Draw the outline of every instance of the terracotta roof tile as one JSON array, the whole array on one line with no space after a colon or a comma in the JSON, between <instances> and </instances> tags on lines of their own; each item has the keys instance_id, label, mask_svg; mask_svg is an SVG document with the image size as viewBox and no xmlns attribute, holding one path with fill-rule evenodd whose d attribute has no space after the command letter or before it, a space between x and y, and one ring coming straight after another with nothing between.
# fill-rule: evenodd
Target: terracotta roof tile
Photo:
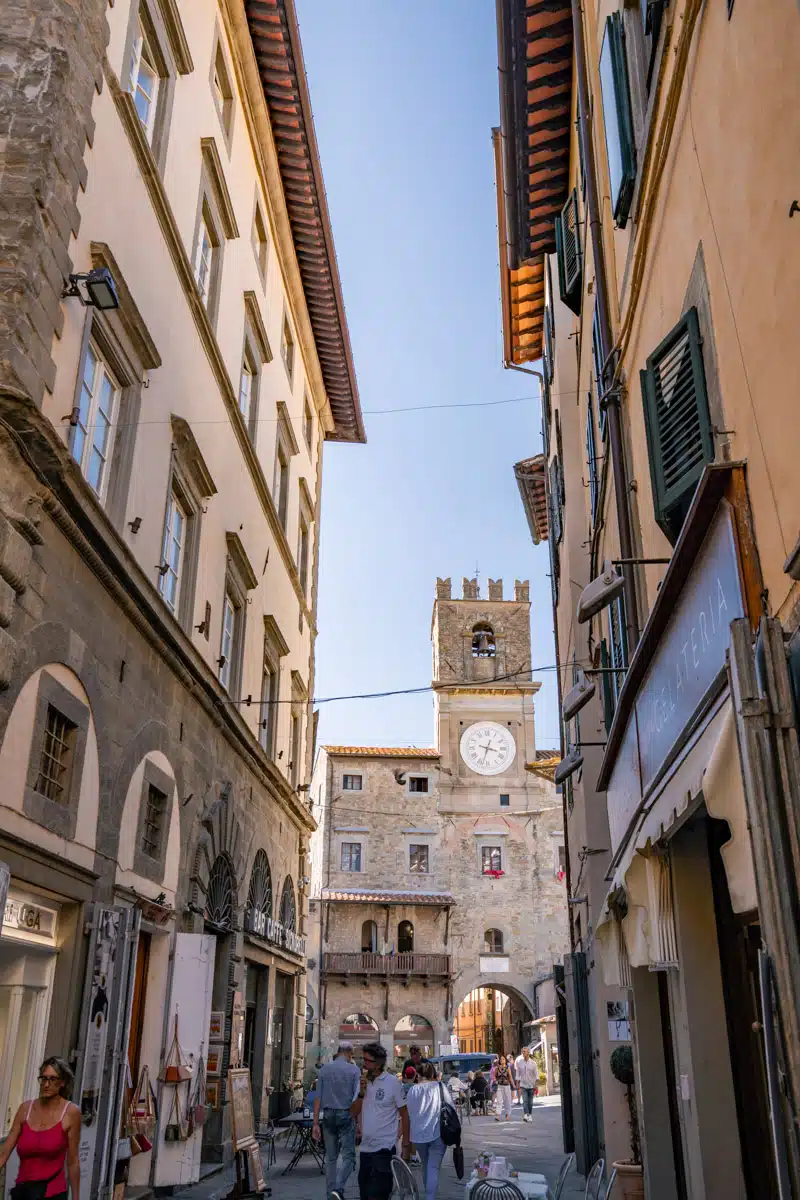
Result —
<instances>
[{"instance_id":1,"label":"terracotta roof tile","mask_svg":"<svg viewBox=\"0 0 800 1200\"><path fill-rule=\"evenodd\" d=\"M321 899L325 901L359 903L379 903L393 905L402 905L411 904L431 906L450 906L456 903L454 896L450 893L436 892L357 889L342 890L323 888L321 894Z\"/></svg>"},{"instance_id":2,"label":"terracotta roof tile","mask_svg":"<svg viewBox=\"0 0 800 1200\"><path fill-rule=\"evenodd\" d=\"M320 747L330 755L353 757L371 757L418 758L439 759L439 753L434 747L386 747L325 745Z\"/></svg>"}]
</instances>

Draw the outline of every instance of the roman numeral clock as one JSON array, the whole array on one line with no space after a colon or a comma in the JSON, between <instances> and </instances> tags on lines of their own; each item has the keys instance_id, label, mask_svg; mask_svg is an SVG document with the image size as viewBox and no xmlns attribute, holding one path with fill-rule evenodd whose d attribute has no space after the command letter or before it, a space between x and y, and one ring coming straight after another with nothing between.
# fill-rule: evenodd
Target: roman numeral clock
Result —
<instances>
[{"instance_id":1,"label":"roman numeral clock","mask_svg":"<svg viewBox=\"0 0 800 1200\"><path fill-rule=\"evenodd\" d=\"M516 746L514 738L510 731L501 724L490 721L481 721L470 725L461 736L460 745L460 753L464 762L471 770L480 775L487 776L497 775L507 771L513 762L516 754Z\"/></svg>"}]
</instances>

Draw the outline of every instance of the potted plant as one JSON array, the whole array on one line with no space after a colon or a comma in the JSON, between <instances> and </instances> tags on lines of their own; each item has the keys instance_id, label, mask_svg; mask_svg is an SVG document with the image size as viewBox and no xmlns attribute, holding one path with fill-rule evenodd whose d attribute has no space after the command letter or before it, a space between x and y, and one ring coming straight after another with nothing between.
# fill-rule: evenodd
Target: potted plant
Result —
<instances>
[{"instance_id":1,"label":"potted plant","mask_svg":"<svg viewBox=\"0 0 800 1200\"><path fill-rule=\"evenodd\" d=\"M612 1164L616 1171L621 1194L627 1200L644 1197L643 1169L641 1159L641 1148L636 1103L634 1066L632 1046L622 1045L614 1050L610 1057L610 1065L613 1076L626 1087L630 1127L631 1159L616 1161Z\"/></svg>"}]
</instances>

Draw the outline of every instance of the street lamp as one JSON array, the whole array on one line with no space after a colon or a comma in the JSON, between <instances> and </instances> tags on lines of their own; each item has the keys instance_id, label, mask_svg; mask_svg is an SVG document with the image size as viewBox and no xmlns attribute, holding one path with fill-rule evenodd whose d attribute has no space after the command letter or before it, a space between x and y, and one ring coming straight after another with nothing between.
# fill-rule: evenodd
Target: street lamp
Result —
<instances>
[{"instance_id":1,"label":"street lamp","mask_svg":"<svg viewBox=\"0 0 800 1200\"><path fill-rule=\"evenodd\" d=\"M78 298L82 305L97 308L102 311L117 309L119 305L119 298L115 281L111 272L106 266L84 273L70 274L62 292L62 298Z\"/></svg>"}]
</instances>

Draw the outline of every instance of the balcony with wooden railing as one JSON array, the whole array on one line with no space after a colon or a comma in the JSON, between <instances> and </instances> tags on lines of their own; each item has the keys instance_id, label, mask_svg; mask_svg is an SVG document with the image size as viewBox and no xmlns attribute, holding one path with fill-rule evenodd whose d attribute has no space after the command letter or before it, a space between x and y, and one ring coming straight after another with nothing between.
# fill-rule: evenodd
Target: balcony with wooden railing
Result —
<instances>
[{"instance_id":1,"label":"balcony with wooden railing","mask_svg":"<svg viewBox=\"0 0 800 1200\"><path fill-rule=\"evenodd\" d=\"M350 976L404 980L410 977L425 978L450 978L452 971L452 960L450 954L408 952L384 955L373 952L350 953L346 952L332 952L323 954L322 969L323 975Z\"/></svg>"}]
</instances>

